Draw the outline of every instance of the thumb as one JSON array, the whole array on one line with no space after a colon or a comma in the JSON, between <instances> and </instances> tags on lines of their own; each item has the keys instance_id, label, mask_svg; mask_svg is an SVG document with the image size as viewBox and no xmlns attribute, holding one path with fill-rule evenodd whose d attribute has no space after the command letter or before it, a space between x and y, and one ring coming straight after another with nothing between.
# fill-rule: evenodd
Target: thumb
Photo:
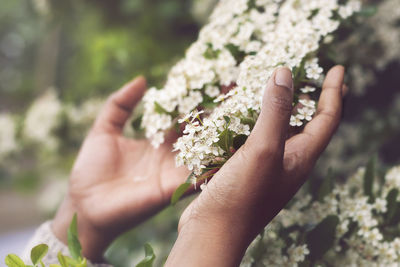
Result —
<instances>
[{"instance_id":1,"label":"thumb","mask_svg":"<svg viewBox=\"0 0 400 267\"><path fill-rule=\"evenodd\" d=\"M284 148L292 110L293 94L293 81L291 71L287 68L278 68L273 74L269 80L263 96L261 112L254 128L246 144L247 148L251 148L252 152L256 151L260 152L256 156L264 155L266 153L273 153L280 156L278 157L283 157Z\"/></svg>"}]
</instances>

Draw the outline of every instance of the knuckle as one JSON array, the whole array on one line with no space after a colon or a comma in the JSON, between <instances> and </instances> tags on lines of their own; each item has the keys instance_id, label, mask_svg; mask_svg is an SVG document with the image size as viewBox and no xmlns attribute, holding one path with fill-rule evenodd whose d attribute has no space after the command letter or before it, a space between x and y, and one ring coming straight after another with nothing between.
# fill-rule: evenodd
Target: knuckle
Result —
<instances>
[{"instance_id":1,"label":"knuckle","mask_svg":"<svg viewBox=\"0 0 400 267\"><path fill-rule=\"evenodd\" d=\"M252 158L251 160L263 161L264 162L267 160L275 160L279 158L282 153L280 153L280 148L278 143L263 142L259 142L254 145L250 146L251 145L244 145L243 148L242 155L240 156L244 157L245 162L246 162L251 159L247 159L250 157Z\"/></svg>"},{"instance_id":2,"label":"knuckle","mask_svg":"<svg viewBox=\"0 0 400 267\"><path fill-rule=\"evenodd\" d=\"M106 105L108 106L114 104L116 101L117 96L116 98L116 92L112 92L114 93L110 94L106 101Z\"/></svg>"},{"instance_id":3,"label":"knuckle","mask_svg":"<svg viewBox=\"0 0 400 267\"><path fill-rule=\"evenodd\" d=\"M180 233L185 226L188 225L189 222L193 220L198 220L202 217L198 216L200 215L197 211L196 205L197 203L197 199L196 199L188 206L182 214L179 220L178 225L178 233Z\"/></svg>"},{"instance_id":4,"label":"knuckle","mask_svg":"<svg viewBox=\"0 0 400 267\"><path fill-rule=\"evenodd\" d=\"M300 166L303 166L302 162L304 161L304 155L301 153L297 151L296 151L287 155L284 160L284 168L286 172L290 174L295 174L300 172L301 170Z\"/></svg>"},{"instance_id":5,"label":"knuckle","mask_svg":"<svg viewBox=\"0 0 400 267\"><path fill-rule=\"evenodd\" d=\"M270 96L268 105L271 111L279 113L283 115L285 115L290 112L292 111L292 99L286 96L280 95L274 95Z\"/></svg>"},{"instance_id":6,"label":"knuckle","mask_svg":"<svg viewBox=\"0 0 400 267\"><path fill-rule=\"evenodd\" d=\"M287 155L284 159L284 170L289 176L294 177L302 177L307 175L311 169L313 165L313 161L310 157L309 155L300 151L294 151Z\"/></svg>"}]
</instances>

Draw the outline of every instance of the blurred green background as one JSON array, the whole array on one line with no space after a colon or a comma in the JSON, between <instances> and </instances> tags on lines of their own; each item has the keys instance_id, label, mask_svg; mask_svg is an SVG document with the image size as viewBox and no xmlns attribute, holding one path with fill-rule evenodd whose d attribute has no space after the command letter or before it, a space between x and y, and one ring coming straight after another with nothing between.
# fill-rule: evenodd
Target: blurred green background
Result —
<instances>
[{"instance_id":1,"label":"blurred green background","mask_svg":"<svg viewBox=\"0 0 400 267\"><path fill-rule=\"evenodd\" d=\"M6 155L0 155L0 234L7 235L36 225L53 214L65 191L68 174L81 142L93 118L81 123L79 127L73 128L60 117L56 127L50 127L51 132L59 139L57 148L47 147L40 142L25 137L24 120L32 103L50 90L56 97L63 106L72 105L84 109L81 104L91 99L102 99L128 81L138 75L144 75L151 86L161 86L170 67L184 55L185 50L196 38L198 31L208 14L209 10L207 6L200 7L194 1L184 0L95 0L1 0L0 5L0 112L12 118L15 122L15 134L20 141L18 147ZM161 215L161 219L157 218L143 229L120 240L124 245L117 245L109 255L110 260L118 266L131 260L141 258L143 244L156 237L160 240L166 238L170 240L176 226L176 210L170 210ZM11 244L4 240L2 244L10 249L8 253L13 252ZM46 101L36 104L46 112ZM42 127L38 120L32 131ZM9 126L0 122L0 131ZM131 252L136 249L139 256ZM44 116L43 121L52 119ZM99 109L95 106L93 114ZM216 1L209 1L210 6Z\"/></svg>"},{"instance_id":2,"label":"blurred green background","mask_svg":"<svg viewBox=\"0 0 400 267\"><path fill-rule=\"evenodd\" d=\"M196 38L199 31L217 0L1 0L0 5L0 254L14 252L18 254L24 239L12 246L15 236L23 231L27 237L39 223L51 217L65 192L69 172L80 145L94 117L106 96L137 75L145 75L151 86L162 86L169 68L184 55L185 50ZM366 16L341 30L329 51L330 58L326 60L326 67L334 62L344 64L348 69L347 82L352 90L347 99L344 119L339 131L313 173L314 177L323 178L331 167L338 177L345 178L366 162L373 154L378 154L382 167L400 163L400 14L395 7L398 0L369 1L363 1L371 8L365 10ZM169 208L145 224L118 239L107 253L107 259L116 266L130 266L142 257L143 243L150 242L155 249L159 265L167 255L174 239L180 211L187 204L188 200ZM133 134L127 129L127 135Z\"/></svg>"}]
</instances>

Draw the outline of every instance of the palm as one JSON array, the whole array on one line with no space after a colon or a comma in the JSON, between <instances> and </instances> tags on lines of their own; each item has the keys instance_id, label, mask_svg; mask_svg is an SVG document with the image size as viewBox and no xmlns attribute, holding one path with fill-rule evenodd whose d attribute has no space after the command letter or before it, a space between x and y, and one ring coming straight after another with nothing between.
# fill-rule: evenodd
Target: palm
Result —
<instances>
[{"instance_id":1,"label":"palm","mask_svg":"<svg viewBox=\"0 0 400 267\"><path fill-rule=\"evenodd\" d=\"M91 222L96 222L96 227L103 229L118 226L122 232L148 218L166 205L175 189L184 181L188 174L188 170L184 168L176 168L171 142L167 142L156 150L147 140L135 140L124 137L121 133L123 125L129 113L129 106L133 107L138 99L137 94L141 95L140 88L131 88L124 88L113 96L114 100L108 102L104 110L97 120L93 129L85 141L74 167L71 177L70 195L79 198L80 210ZM119 100L131 103L122 103L115 105L115 102ZM84 196L78 192L85 192ZM126 109L120 107L126 105ZM121 98L117 99L120 93Z\"/></svg>"}]
</instances>

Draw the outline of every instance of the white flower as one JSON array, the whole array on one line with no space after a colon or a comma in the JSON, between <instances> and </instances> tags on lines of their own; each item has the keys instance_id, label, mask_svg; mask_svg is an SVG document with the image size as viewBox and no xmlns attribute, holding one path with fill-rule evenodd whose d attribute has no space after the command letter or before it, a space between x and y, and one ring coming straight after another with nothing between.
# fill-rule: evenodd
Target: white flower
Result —
<instances>
[{"instance_id":1,"label":"white flower","mask_svg":"<svg viewBox=\"0 0 400 267\"><path fill-rule=\"evenodd\" d=\"M305 256L307 256L310 252L307 247L307 245L303 245L295 247L293 246L288 249L289 258L294 262L301 262L305 260Z\"/></svg>"},{"instance_id":2,"label":"white flower","mask_svg":"<svg viewBox=\"0 0 400 267\"><path fill-rule=\"evenodd\" d=\"M316 102L312 100L302 99L300 99L299 102L301 104L305 107L306 107L312 110L315 110L316 106Z\"/></svg>"},{"instance_id":3,"label":"white flower","mask_svg":"<svg viewBox=\"0 0 400 267\"><path fill-rule=\"evenodd\" d=\"M315 111L316 110L311 108L305 107L303 108L298 109L298 115L297 115L299 119L309 121L313 120L312 119L313 114L314 116Z\"/></svg>"},{"instance_id":4,"label":"white flower","mask_svg":"<svg viewBox=\"0 0 400 267\"><path fill-rule=\"evenodd\" d=\"M375 201L374 206L375 210L381 213L385 213L387 210L387 203L386 199L378 198Z\"/></svg>"},{"instance_id":5,"label":"white flower","mask_svg":"<svg viewBox=\"0 0 400 267\"><path fill-rule=\"evenodd\" d=\"M321 67L317 66L311 66L308 68L306 68L306 72L307 78L317 80L319 79L321 74L322 74L323 70Z\"/></svg>"},{"instance_id":6,"label":"white flower","mask_svg":"<svg viewBox=\"0 0 400 267\"><path fill-rule=\"evenodd\" d=\"M315 92L316 90L316 88L311 86L305 86L305 87L300 89L301 92L304 93L308 93Z\"/></svg>"},{"instance_id":7,"label":"white flower","mask_svg":"<svg viewBox=\"0 0 400 267\"><path fill-rule=\"evenodd\" d=\"M295 116L292 115L290 119L290 125L294 127L297 127L295 126L299 127L303 125L303 123L302 119L298 116L297 115Z\"/></svg>"},{"instance_id":8,"label":"white flower","mask_svg":"<svg viewBox=\"0 0 400 267\"><path fill-rule=\"evenodd\" d=\"M213 97L217 97L220 93L220 91L218 87L216 86L208 85L205 90L205 92L208 96Z\"/></svg>"}]
</instances>

